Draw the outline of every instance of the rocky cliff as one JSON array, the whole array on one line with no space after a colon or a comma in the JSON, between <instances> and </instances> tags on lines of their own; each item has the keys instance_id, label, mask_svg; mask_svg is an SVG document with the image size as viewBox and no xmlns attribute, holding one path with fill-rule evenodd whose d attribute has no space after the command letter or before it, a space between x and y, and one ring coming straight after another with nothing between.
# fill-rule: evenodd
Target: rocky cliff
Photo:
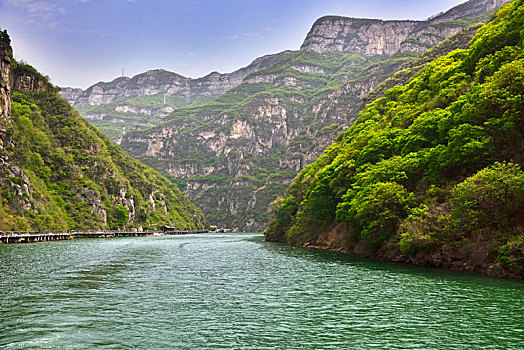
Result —
<instances>
[{"instance_id":1,"label":"rocky cliff","mask_svg":"<svg viewBox=\"0 0 524 350\"><path fill-rule=\"evenodd\" d=\"M301 48L302 51L308 51L312 50L317 52L340 51L350 51L357 52L365 56L382 55L392 55L398 51L403 42L418 23L415 21L388 21L330 16L318 19L308 34Z\"/></svg>"},{"instance_id":2,"label":"rocky cliff","mask_svg":"<svg viewBox=\"0 0 524 350\"><path fill-rule=\"evenodd\" d=\"M446 12L432 17L425 21L388 21L330 16L323 17L316 21L301 47L302 52L311 50L319 52L338 51L354 51L366 56L381 55L392 55L400 51L421 52L439 43L446 38L457 33L467 26L479 20L488 13L510 0L471 0Z\"/></svg>"},{"instance_id":3,"label":"rocky cliff","mask_svg":"<svg viewBox=\"0 0 524 350\"><path fill-rule=\"evenodd\" d=\"M10 124L11 96L10 71L10 67L12 56L12 50L10 44L10 38L6 31L0 31L0 149L3 148L4 144L6 130L6 126Z\"/></svg>"}]
</instances>

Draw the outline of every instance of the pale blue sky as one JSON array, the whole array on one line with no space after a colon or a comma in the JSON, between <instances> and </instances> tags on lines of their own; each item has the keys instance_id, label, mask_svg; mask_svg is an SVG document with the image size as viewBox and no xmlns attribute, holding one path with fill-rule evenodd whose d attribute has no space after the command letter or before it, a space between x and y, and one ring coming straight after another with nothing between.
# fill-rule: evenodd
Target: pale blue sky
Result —
<instances>
[{"instance_id":1,"label":"pale blue sky","mask_svg":"<svg viewBox=\"0 0 524 350\"><path fill-rule=\"evenodd\" d=\"M263 55L290 49L298 49L315 20L324 15L390 19L424 19L439 12L444 11L464 1L458 0L178 0L0 0L0 28L7 29L11 36L16 58L24 60L51 77L52 82L60 86L87 87L99 81L109 81L119 76L123 67L127 76L132 76L150 69L162 68L193 78L201 77L213 71L230 72L247 65L254 59Z\"/></svg>"}]
</instances>

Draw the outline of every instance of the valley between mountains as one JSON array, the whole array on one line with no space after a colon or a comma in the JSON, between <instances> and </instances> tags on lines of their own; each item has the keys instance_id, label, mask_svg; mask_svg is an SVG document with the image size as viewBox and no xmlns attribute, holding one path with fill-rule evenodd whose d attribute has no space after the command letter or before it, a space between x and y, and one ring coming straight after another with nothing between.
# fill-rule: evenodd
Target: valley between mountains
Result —
<instances>
[{"instance_id":1,"label":"valley between mountains","mask_svg":"<svg viewBox=\"0 0 524 350\"><path fill-rule=\"evenodd\" d=\"M406 15L408 1L204 1L104 1L0 0L0 157L0 287L4 302L0 311L0 350L9 348L262 349L373 349L521 348L524 343L524 29L524 0L470 0L422 21L366 19L330 15L317 18L330 9L360 5L388 16L396 9ZM232 73L213 72L195 80L155 66L176 63L199 70L210 56L215 67L225 54L230 65L248 53L285 42L302 30L295 49L264 55ZM63 82L87 85L85 79L120 70L122 60L128 69L157 68L129 77L124 76L83 89L57 86L35 67L45 67ZM437 2L419 2L411 13L418 18ZM310 32L292 18L312 18ZM18 57L32 57L34 67ZM244 33L237 39L226 36L232 33ZM87 61L93 71L83 72Z\"/></svg>"},{"instance_id":2,"label":"valley between mountains","mask_svg":"<svg viewBox=\"0 0 524 350\"><path fill-rule=\"evenodd\" d=\"M214 72L200 79L190 79L161 69L149 71L130 78L122 77L109 82L100 82L87 89L62 88L61 95L87 120L136 158L167 176L202 210L210 223L243 231L262 231L268 222L270 204L283 195L296 174L317 159L336 138L353 123L364 106L382 95L389 87L406 83L429 62L456 49L466 49L481 24L489 22L496 10L507 1L499 0L472 0L424 21L388 21L330 16L320 18L313 25L299 50L282 52L258 58L249 65L232 73L223 74Z\"/></svg>"},{"instance_id":3,"label":"valley between mountains","mask_svg":"<svg viewBox=\"0 0 524 350\"><path fill-rule=\"evenodd\" d=\"M299 50L267 55L230 74L213 73L195 80L160 69L96 84L87 89L58 88L33 67L14 58L9 33L0 31L0 231L62 230L146 230L166 225L181 229L205 229L211 225L242 231L264 231L265 240L336 251L390 261L483 272L493 276L524 278L524 99L523 33L524 1L471 0L425 21L388 21L329 16L316 20Z\"/></svg>"}]
</instances>

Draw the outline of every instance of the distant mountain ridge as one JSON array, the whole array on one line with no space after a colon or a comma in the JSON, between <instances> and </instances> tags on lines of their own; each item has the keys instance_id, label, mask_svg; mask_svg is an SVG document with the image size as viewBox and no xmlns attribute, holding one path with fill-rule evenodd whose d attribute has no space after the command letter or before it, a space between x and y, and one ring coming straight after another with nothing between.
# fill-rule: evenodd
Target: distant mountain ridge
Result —
<instances>
[{"instance_id":1,"label":"distant mountain ridge","mask_svg":"<svg viewBox=\"0 0 524 350\"><path fill-rule=\"evenodd\" d=\"M201 78L195 79L183 77L182 75L162 69L151 70L131 77L119 77L110 82L99 82L84 90L76 88L62 87L62 97L68 101L72 106L93 105L105 104L119 100L127 99L145 95L163 94L191 99L204 96L219 96L241 83L245 77L251 73L265 68L270 65L275 63L275 59L279 54L274 55L267 55L256 59L250 64L231 73L222 74L217 72L213 72Z\"/></svg>"}]
</instances>

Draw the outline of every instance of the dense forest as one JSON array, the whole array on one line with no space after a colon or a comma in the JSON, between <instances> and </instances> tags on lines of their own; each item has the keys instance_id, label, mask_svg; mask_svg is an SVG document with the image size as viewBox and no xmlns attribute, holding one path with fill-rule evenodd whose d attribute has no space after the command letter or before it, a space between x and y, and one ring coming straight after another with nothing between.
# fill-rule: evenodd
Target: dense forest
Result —
<instances>
[{"instance_id":1,"label":"dense forest","mask_svg":"<svg viewBox=\"0 0 524 350\"><path fill-rule=\"evenodd\" d=\"M297 175L284 198L279 198L270 209L274 217L266 232L266 239L347 251L389 260L486 271L491 274L523 276L524 272L524 173L521 167L524 161L524 30L524 0L517 0L503 7L492 22L478 30L468 49L454 51L431 62L405 85L390 89L380 98L366 106L352 127L342 133L320 158Z\"/></svg>"}]
</instances>

